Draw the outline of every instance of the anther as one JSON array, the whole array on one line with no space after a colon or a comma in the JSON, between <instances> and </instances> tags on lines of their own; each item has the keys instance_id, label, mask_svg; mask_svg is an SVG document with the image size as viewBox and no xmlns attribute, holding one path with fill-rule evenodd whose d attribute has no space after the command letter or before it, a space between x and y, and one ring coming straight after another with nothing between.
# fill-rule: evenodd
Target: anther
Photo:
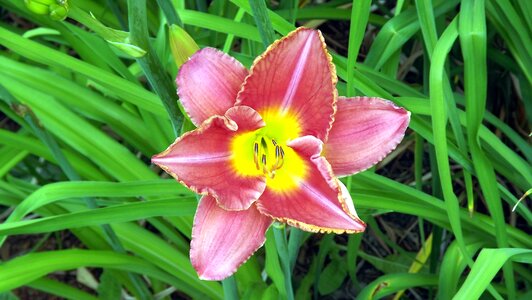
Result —
<instances>
[{"instance_id":1,"label":"anther","mask_svg":"<svg viewBox=\"0 0 532 300\"><path fill-rule=\"evenodd\" d=\"M265 166L267 165L267 161L266 156L264 153L262 156L262 160L261 161L264 167Z\"/></svg>"},{"instance_id":2,"label":"anther","mask_svg":"<svg viewBox=\"0 0 532 300\"><path fill-rule=\"evenodd\" d=\"M285 154L282 146L277 143L274 139L270 139L266 137L262 136L258 136L253 145L253 157L255 165L257 170L262 170L263 173L273 179L276 175L276 171L282 167L284 163L284 158ZM275 148L274 153L275 158L274 162L268 165L268 155L272 155L271 154L268 149L269 140ZM271 150L271 144L270 147Z\"/></svg>"},{"instance_id":3,"label":"anther","mask_svg":"<svg viewBox=\"0 0 532 300\"><path fill-rule=\"evenodd\" d=\"M279 154L280 154L279 156L278 163L276 163L276 169L280 169L283 166L284 162L284 158L285 154L283 149L280 145L279 147Z\"/></svg>"},{"instance_id":4,"label":"anther","mask_svg":"<svg viewBox=\"0 0 532 300\"><path fill-rule=\"evenodd\" d=\"M278 145L276 145L275 152L275 157L276 161L272 169L275 170L279 168L280 162L280 154L281 156L280 151L281 147Z\"/></svg>"},{"instance_id":5,"label":"anther","mask_svg":"<svg viewBox=\"0 0 532 300\"><path fill-rule=\"evenodd\" d=\"M261 142L262 150L266 153L268 153L268 146L266 141L264 137L261 137Z\"/></svg>"},{"instance_id":6,"label":"anther","mask_svg":"<svg viewBox=\"0 0 532 300\"><path fill-rule=\"evenodd\" d=\"M263 173L268 175L269 171L267 167L267 163L266 156L267 155L263 154L261 160L263 168Z\"/></svg>"},{"instance_id":7,"label":"anther","mask_svg":"<svg viewBox=\"0 0 532 300\"><path fill-rule=\"evenodd\" d=\"M259 146L257 142L255 142L254 145L254 162L257 170L260 170L260 167L258 159L259 153Z\"/></svg>"}]
</instances>

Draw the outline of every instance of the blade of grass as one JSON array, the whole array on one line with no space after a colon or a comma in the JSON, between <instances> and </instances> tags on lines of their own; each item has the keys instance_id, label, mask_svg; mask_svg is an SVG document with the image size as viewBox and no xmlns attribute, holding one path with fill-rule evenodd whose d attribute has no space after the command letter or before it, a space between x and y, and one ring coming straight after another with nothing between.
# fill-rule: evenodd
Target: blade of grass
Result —
<instances>
[{"instance_id":1,"label":"blade of grass","mask_svg":"<svg viewBox=\"0 0 532 300\"><path fill-rule=\"evenodd\" d=\"M439 278L438 299L445 300L451 300L455 294L457 290L460 278L460 276L467 266L467 262L457 244L455 240L446 250L441 265L440 275ZM469 253L476 253L485 243L481 241L473 241L475 242L468 243L467 246Z\"/></svg>"},{"instance_id":2,"label":"blade of grass","mask_svg":"<svg viewBox=\"0 0 532 300\"><path fill-rule=\"evenodd\" d=\"M282 35L286 35L291 31L295 29L295 26L280 16L276 13L268 9L266 9L273 28ZM250 3L253 1L239 0L229 0L234 4L243 9L249 14L253 16L254 12ZM275 36L275 34L272 35Z\"/></svg>"},{"instance_id":3,"label":"blade of grass","mask_svg":"<svg viewBox=\"0 0 532 300\"><path fill-rule=\"evenodd\" d=\"M158 4L165 16L169 25L175 24L181 27L184 25L177 12L173 5L172 1L166 0L157 0Z\"/></svg>"},{"instance_id":4,"label":"blade of grass","mask_svg":"<svg viewBox=\"0 0 532 300\"><path fill-rule=\"evenodd\" d=\"M382 176L366 172L355 175L355 189L363 188L367 190L363 192L365 198L369 196L374 201L383 201L382 205L378 203L371 204L368 199L359 199L361 195L353 194L353 199L357 199L357 206L363 208L386 209L385 202L396 210L405 213L424 217L430 216L432 222L436 222L439 224L444 224L446 228L450 228L450 223L446 209L446 204L441 200L427 194L418 191L414 188L404 185ZM462 209L459 213L462 222L467 226L467 230L471 232L476 232L488 235L490 240L495 241L495 237L493 219L481 214L470 216ZM510 225L506 225L506 229L513 242L513 247L532 247L532 242L527 240L523 231L517 230ZM407 208L398 204L402 201L409 202L417 208ZM396 195L398 203L395 205L391 202L387 202L387 197L394 197L390 194ZM375 200L376 195L370 196L370 191L383 193L381 196L382 200Z\"/></svg>"},{"instance_id":5,"label":"blade of grass","mask_svg":"<svg viewBox=\"0 0 532 300\"><path fill-rule=\"evenodd\" d=\"M288 297L286 293L285 284L285 276L282 268L279 261L279 255L275 243L275 237L273 231L274 230L271 226L266 235L265 252L266 250L265 269L267 274L272 280L279 293L283 299Z\"/></svg>"},{"instance_id":6,"label":"blade of grass","mask_svg":"<svg viewBox=\"0 0 532 300\"><path fill-rule=\"evenodd\" d=\"M73 181L69 182L61 182L49 184L37 190L23 201L13 212L10 216L8 220L20 220L29 213L36 210L41 207L58 201L71 198L90 197L146 197L162 195L174 195L177 197L191 197L192 193L182 186L173 180L161 180L147 180L121 183L111 182L93 182L87 181L77 182Z\"/></svg>"},{"instance_id":7,"label":"blade of grass","mask_svg":"<svg viewBox=\"0 0 532 300\"><path fill-rule=\"evenodd\" d=\"M509 0L490 0L486 2L486 10L488 18L502 36L514 58L525 76L529 84L532 83L532 57L530 57L532 41L531 32L527 29L512 4Z\"/></svg>"},{"instance_id":8,"label":"blade of grass","mask_svg":"<svg viewBox=\"0 0 532 300\"><path fill-rule=\"evenodd\" d=\"M334 244L334 234L325 234L321 240L319 250L316 259L317 260L316 271L314 274L314 281L313 298L314 300L319 299L319 293L318 289L320 280L320 275L322 272L325 262L327 256Z\"/></svg>"},{"instance_id":9,"label":"blade of grass","mask_svg":"<svg viewBox=\"0 0 532 300\"><path fill-rule=\"evenodd\" d=\"M55 50L35 42L23 38L18 35L13 33L6 29L0 27L0 44L27 58L43 64L73 70L77 73L82 74L101 84L114 90L124 101L129 102L155 114L159 116L167 116L156 95L127 80L121 78L111 73L104 71L99 68Z\"/></svg>"},{"instance_id":10,"label":"blade of grass","mask_svg":"<svg viewBox=\"0 0 532 300\"><path fill-rule=\"evenodd\" d=\"M147 178L155 178L156 176L152 171L148 169L144 163L139 160L124 146L108 136L84 119L78 116L46 94L40 92L9 78L0 75L5 86L14 97L24 104L29 106L46 128L56 136L90 159L110 174L121 180Z\"/></svg>"},{"instance_id":11,"label":"blade of grass","mask_svg":"<svg viewBox=\"0 0 532 300\"><path fill-rule=\"evenodd\" d=\"M31 282L49 273L56 271L73 269L84 266L101 267L123 270L151 276L177 287L181 286L180 281L143 259L129 255L115 253L108 251L84 250L56 250L56 251L36 253L26 255L18 257L0 265L0 291L10 290L21 286Z\"/></svg>"},{"instance_id":12,"label":"blade of grass","mask_svg":"<svg viewBox=\"0 0 532 300\"><path fill-rule=\"evenodd\" d=\"M191 264L188 253L188 249L184 252L177 251L175 247L167 242L164 238L150 231L143 228L137 224L131 223L124 223L116 224L111 225L119 236L127 250L140 256L179 279L182 284L181 287L186 293L197 299L222 299L223 291L221 286L218 282L206 281L200 280Z\"/></svg>"},{"instance_id":13,"label":"blade of grass","mask_svg":"<svg viewBox=\"0 0 532 300\"><path fill-rule=\"evenodd\" d=\"M42 291L49 294L58 296L67 299L78 300L97 300L98 298L88 293L76 288L70 286L70 285L59 282L48 278L42 277L32 282L27 284L28 287L38 290Z\"/></svg>"},{"instance_id":14,"label":"blade of grass","mask_svg":"<svg viewBox=\"0 0 532 300\"><path fill-rule=\"evenodd\" d=\"M3 147L0 151L0 178L5 176L7 174L17 165L27 157L29 153L27 151L21 150L15 148L7 147Z\"/></svg>"},{"instance_id":15,"label":"blade of grass","mask_svg":"<svg viewBox=\"0 0 532 300\"><path fill-rule=\"evenodd\" d=\"M464 256L469 257L463 238L462 229L459 216L459 204L453 189L448 158L447 140L446 133L447 114L443 90L443 84L444 66L447 55L458 36L458 18L455 18L448 26L435 46L432 58L432 64L430 70L430 93L432 116L433 131L437 165L442 187L443 194L448 213L451 226Z\"/></svg>"},{"instance_id":16,"label":"blade of grass","mask_svg":"<svg viewBox=\"0 0 532 300\"><path fill-rule=\"evenodd\" d=\"M19 131L17 134L10 131L0 129L0 145L7 145L19 151L27 151L36 156L41 157L53 163L57 163L56 159L53 156L49 149L44 146L39 140L26 136L25 132ZM107 180L110 179L97 168L77 153L63 149L68 161L70 161L80 175L90 180ZM11 156L0 156L7 158Z\"/></svg>"},{"instance_id":17,"label":"blade of grass","mask_svg":"<svg viewBox=\"0 0 532 300\"><path fill-rule=\"evenodd\" d=\"M429 59L432 59L432 54L435 48L437 40L436 22L434 18L432 2L431 0L416 0L416 7L420 21L421 29L425 45ZM467 144L464 137L451 87L446 73L444 69L443 82L444 96L446 100L448 117L450 124L457 142L458 147L467 157ZM470 213L472 214L474 210L474 204L472 180L471 173L466 170L463 170L463 175L466 188L466 192Z\"/></svg>"},{"instance_id":18,"label":"blade of grass","mask_svg":"<svg viewBox=\"0 0 532 300\"><path fill-rule=\"evenodd\" d=\"M467 0L462 3L460 15L460 24L459 28L460 40L464 57L464 77L468 139L472 159L483 194L494 221L498 246L504 248L508 246L503 210L497 186L497 182L493 168L481 149L478 136L485 108L487 87L486 30L484 0ZM509 299L515 299L515 281L511 264L507 264L503 267Z\"/></svg>"},{"instance_id":19,"label":"blade of grass","mask_svg":"<svg viewBox=\"0 0 532 300\"><path fill-rule=\"evenodd\" d=\"M223 48L223 52L228 53L230 52L235 35L233 34L228 34L225 42ZM239 8L234 18L235 23L236 22L240 22L242 19L245 13L245 11L241 8Z\"/></svg>"},{"instance_id":20,"label":"blade of grass","mask_svg":"<svg viewBox=\"0 0 532 300\"><path fill-rule=\"evenodd\" d=\"M253 12L253 16L255 20L261 39L265 48L266 48L275 41L275 33L272 26L268 13L267 7L266 6L266 2L262 0L250 0L249 2L251 9Z\"/></svg>"},{"instance_id":21,"label":"blade of grass","mask_svg":"<svg viewBox=\"0 0 532 300\"><path fill-rule=\"evenodd\" d=\"M376 70L380 69L384 63L388 60L390 56L403 46L420 28L420 24L417 18L415 8L408 8L387 22L383 27L375 39L366 57L365 62L366 65ZM455 0L449 1L440 0L435 2L434 9L434 16L438 17L439 16L446 13L455 8L459 1Z\"/></svg>"},{"instance_id":22,"label":"blade of grass","mask_svg":"<svg viewBox=\"0 0 532 300\"><path fill-rule=\"evenodd\" d=\"M368 285L358 294L357 299L364 300L379 299L396 292L402 290L409 288L416 287L436 286L438 284L438 280L437 276L424 274L400 273L392 274L382 276L372 282Z\"/></svg>"},{"instance_id":23,"label":"blade of grass","mask_svg":"<svg viewBox=\"0 0 532 300\"><path fill-rule=\"evenodd\" d=\"M233 34L236 36L253 41L261 41L259 33L256 27L242 22L237 22L226 18L196 11L181 9L177 11L185 24L199 27L212 30L223 33Z\"/></svg>"},{"instance_id":24,"label":"blade of grass","mask_svg":"<svg viewBox=\"0 0 532 300\"><path fill-rule=\"evenodd\" d=\"M78 201L65 201L58 203L69 210L59 209L53 202L86 196L97 197L142 197L151 198L157 195L167 195L166 201L174 201L187 198L184 194L189 195L189 200L195 201L192 193L173 180L149 180L147 181L121 183L111 182L66 182L50 184L37 191L27 199L19 206L24 210L30 209L36 213L47 216L65 215L72 211L87 211ZM113 228L127 250L144 258L170 273L182 282L181 288L188 294L197 298L203 298L202 294L207 294L209 299L220 299L222 294L221 286L217 283L199 280L190 262L188 255L176 250L175 246L171 245L161 237L133 223L113 223ZM85 245L101 249L107 247L103 240L98 245L93 241L96 237L103 236L103 232L89 228L85 228L81 231L75 228L70 229L80 238ZM47 212L48 208L53 208L52 213ZM184 253L188 253L188 243L186 247ZM4 188L0 180L0 190ZM105 204L114 203L107 201L109 203L101 202Z\"/></svg>"},{"instance_id":25,"label":"blade of grass","mask_svg":"<svg viewBox=\"0 0 532 300\"><path fill-rule=\"evenodd\" d=\"M349 35L347 65L347 91L346 96L351 97L355 95L354 82L353 83L354 69L355 65L368 22L369 14L370 12L371 0L357 1L353 0L351 12L351 17Z\"/></svg>"},{"instance_id":26,"label":"blade of grass","mask_svg":"<svg viewBox=\"0 0 532 300\"><path fill-rule=\"evenodd\" d=\"M111 206L97 209L74 212L50 217L21 221L12 222L0 224L0 235L31 234L48 232L105 224L118 223L148 218L158 216L192 216L196 209L197 203L194 199L182 200L176 203L173 198L168 200L155 200L147 202L137 202Z\"/></svg>"},{"instance_id":27,"label":"blade of grass","mask_svg":"<svg viewBox=\"0 0 532 300\"><path fill-rule=\"evenodd\" d=\"M457 300L468 299L476 299L480 297L483 292L488 286L490 282L495 276L501 267L509 260L515 260L526 263L532 264L532 250L528 249L510 248L500 248L496 249L484 249L481 251L466 280L462 286L453 298Z\"/></svg>"},{"instance_id":28,"label":"blade of grass","mask_svg":"<svg viewBox=\"0 0 532 300\"><path fill-rule=\"evenodd\" d=\"M45 129L40 127L39 123L31 112L24 115L26 121L33 130L36 136L47 146L58 163L58 164L69 180L73 181L80 180L81 178L66 158L66 157L53 137ZM121 244L116 234L108 224L102 224L101 226L107 240L115 252L126 254L125 250ZM134 286L136 292L141 299L150 299L152 298L148 289L141 277L131 273L126 274ZM86 204L89 209L94 209L98 207L94 199L89 197L83 197ZM5 239L0 239L0 245L2 245ZM10 103L13 105L16 103Z\"/></svg>"},{"instance_id":29,"label":"blade of grass","mask_svg":"<svg viewBox=\"0 0 532 300\"><path fill-rule=\"evenodd\" d=\"M129 142L133 144L137 149L141 149L148 155L154 153L158 150L150 146L145 146L151 144L148 139L148 130L139 117L106 98L86 88L80 86L71 81L46 70L29 66L0 56L0 63L3 67L0 71L4 76L9 76L25 84L41 91L76 109L91 118L99 121L108 124Z\"/></svg>"}]
</instances>

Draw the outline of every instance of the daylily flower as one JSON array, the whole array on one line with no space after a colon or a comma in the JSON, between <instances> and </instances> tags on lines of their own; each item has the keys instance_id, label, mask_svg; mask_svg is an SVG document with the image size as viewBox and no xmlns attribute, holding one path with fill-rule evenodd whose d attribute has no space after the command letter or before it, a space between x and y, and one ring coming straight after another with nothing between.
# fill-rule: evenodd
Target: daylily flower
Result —
<instances>
[{"instance_id":1,"label":"daylily flower","mask_svg":"<svg viewBox=\"0 0 532 300\"><path fill-rule=\"evenodd\" d=\"M364 97L345 98L337 96L335 68L320 31L299 28L273 44L255 60L249 71L233 58L213 48L205 48L197 52L181 68L177 77L178 93L182 104L193 122L198 128L181 136L167 150L153 157L152 161L187 187L202 195L194 220L190 255L192 264L202 280L220 280L229 276L265 242L265 233L274 219L310 232L361 233L367 225L357 217L350 194L337 177L354 174L371 167L396 147L403 137L409 122L410 113L386 100Z\"/></svg>"}]
</instances>

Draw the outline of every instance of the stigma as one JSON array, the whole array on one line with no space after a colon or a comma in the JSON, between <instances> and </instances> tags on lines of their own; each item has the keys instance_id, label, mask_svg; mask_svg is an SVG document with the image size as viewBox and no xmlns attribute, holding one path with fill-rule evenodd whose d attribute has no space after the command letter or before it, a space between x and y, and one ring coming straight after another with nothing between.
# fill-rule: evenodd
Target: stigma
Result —
<instances>
[{"instance_id":1,"label":"stigma","mask_svg":"<svg viewBox=\"0 0 532 300\"><path fill-rule=\"evenodd\" d=\"M262 170L263 174L270 177L272 179L275 177L276 171L280 169L283 166L284 162L285 153L282 147L273 139L266 137L262 136L258 136L255 141L253 145L253 154L255 166L257 170Z\"/></svg>"}]
</instances>

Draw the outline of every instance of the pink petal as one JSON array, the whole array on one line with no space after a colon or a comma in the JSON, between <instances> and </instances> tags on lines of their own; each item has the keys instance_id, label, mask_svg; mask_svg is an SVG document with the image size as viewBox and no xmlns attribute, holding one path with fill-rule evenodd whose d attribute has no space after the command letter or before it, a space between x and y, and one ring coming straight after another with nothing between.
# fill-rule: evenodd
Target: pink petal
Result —
<instances>
[{"instance_id":1,"label":"pink petal","mask_svg":"<svg viewBox=\"0 0 532 300\"><path fill-rule=\"evenodd\" d=\"M280 221L307 231L316 232L354 233L364 231L365 225L357 216L349 193L333 175L329 164L325 158L319 155L321 151L321 141L311 136L306 136L292 141L289 146L295 150L301 157L307 161L308 174L305 178L299 181L298 188L291 191L278 192L267 187L265 191L257 202L257 206L260 212Z\"/></svg>"},{"instance_id":2,"label":"pink petal","mask_svg":"<svg viewBox=\"0 0 532 300\"><path fill-rule=\"evenodd\" d=\"M237 94L248 72L242 64L233 58L218 50L213 48L204 48L193 55L180 69L176 81L178 88L178 93L181 103L195 125L198 126L210 117L214 115L223 115L225 111L234 105Z\"/></svg>"},{"instance_id":3,"label":"pink petal","mask_svg":"<svg viewBox=\"0 0 532 300\"><path fill-rule=\"evenodd\" d=\"M293 115L297 118L301 126L301 135L314 135L320 139L325 140L333 119L337 94L335 86L337 79L335 69L320 32L305 28L299 28L270 46L254 63L238 96L237 105L246 105L252 107L262 115L273 110L279 111Z\"/></svg>"},{"instance_id":4,"label":"pink petal","mask_svg":"<svg viewBox=\"0 0 532 300\"><path fill-rule=\"evenodd\" d=\"M350 175L367 169L381 160L399 144L403 137L408 126L410 118L410 113L404 109L397 106L391 102L380 98L358 97L351 98L339 97L338 108L333 126L329 134L328 140L325 146L324 155L332 166L334 173L338 176Z\"/></svg>"},{"instance_id":5,"label":"pink petal","mask_svg":"<svg viewBox=\"0 0 532 300\"><path fill-rule=\"evenodd\" d=\"M174 142L168 149L152 158L152 162L156 164L179 181L196 192L202 194L209 194L216 198L221 206L229 210L241 210L249 208L253 202L257 200L264 190L266 185L264 176L243 176L234 170L232 162L231 141L238 133L255 130L264 126L264 122L254 110L245 106L231 107L224 116L214 116L206 121L197 129L185 134Z\"/></svg>"},{"instance_id":6,"label":"pink petal","mask_svg":"<svg viewBox=\"0 0 532 300\"><path fill-rule=\"evenodd\" d=\"M200 278L206 280L221 280L233 274L239 266L245 262L254 252L264 244L266 231L272 222L271 218L264 216L252 205L248 210L238 211L227 211L217 206L215 199L209 196L205 196L201 199L195 216L193 228L190 255L191 261Z\"/></svg>"}]
</instances>

